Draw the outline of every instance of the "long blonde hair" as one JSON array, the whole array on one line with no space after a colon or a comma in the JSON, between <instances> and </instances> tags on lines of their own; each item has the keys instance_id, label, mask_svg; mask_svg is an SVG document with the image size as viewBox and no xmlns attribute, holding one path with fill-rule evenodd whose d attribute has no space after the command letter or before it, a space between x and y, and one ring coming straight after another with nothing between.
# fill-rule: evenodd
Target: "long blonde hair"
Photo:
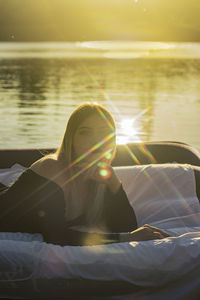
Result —
<instances>
[{"instance_id":1,"label":"long blonde hair","mask_svg":"<svg viewBox=\"0 0 200 300\"><path fill-rule=\"evenodd\" d=\"M115 138L115 132L116 128L114 119L110 113L106 108L101 105L97 103L84 103L76 108L72 113L68 121L64 135L60 146L54 154L57 161L66 166L72 165L75 158L74 156L73 145L73 138L77 129L83 121L87 119L92 115L96 114L100 114L101 116L110 127L114 134L114 140ZM93 224L98 221L101 217L102 210L103 208L103 204L102 200L105 189L103 185L96 184L96 186L93 204L90 209L86 214L86 219L88 223ZM73 200L73 192L77 188L72 180L69 185L70 196L72 202ZM70 220L70 210L67 214ZM113 156L116 154L114 149Z\"/></svg>"},{"instance_id":2,"label":"long blonde hair","mask_svg":"<svg viewBox=\"0 0 200 300\"><path fill-rule=\"evenodd\" d=\"M77 107L72 113L68 121L64 135L60 146L55 153L57 160L62 161L69 164L74 160L73 145L73 138L75 134L76 131L82 122L94 114L100 114L114 131L116 130L115 122L112 116L108 110L100 104L91 102L92 103L85 103Z\"/></svg>"}]
</instances>

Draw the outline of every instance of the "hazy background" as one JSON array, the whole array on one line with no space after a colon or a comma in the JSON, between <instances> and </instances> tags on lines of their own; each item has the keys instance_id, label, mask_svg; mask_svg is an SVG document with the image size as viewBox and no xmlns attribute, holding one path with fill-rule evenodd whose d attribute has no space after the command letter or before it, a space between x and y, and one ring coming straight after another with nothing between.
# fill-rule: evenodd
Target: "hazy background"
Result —
<instances>
[{"instance_id":1,"label":"hazy background","mask_svg":"<svg viewBox=\"0 0 200 300\"><path fill-rule=\"evenodd\" d=\"M156 141L169 140L185 142L200 149L199 129L200 125L200 25L200 0L194 0L8 0L0 0L0 148L57 147L61 141L68 118L76 106L86 101L96 101L104 105L111 111L117 122L118 143L141 141Z\"/></svg>"},{"instance_id":2,"label":"hazy background","mask_svg":"<svg viewBox=\"0 0 200 300\"><path fill-rule=\"evenodd\" d=\"M135 40L158 41L200 41L200 20L199 16L200 8L200 0L0 0L0 40L5 41L74 41L97 40Z\"/></svg>"}]
</instances>

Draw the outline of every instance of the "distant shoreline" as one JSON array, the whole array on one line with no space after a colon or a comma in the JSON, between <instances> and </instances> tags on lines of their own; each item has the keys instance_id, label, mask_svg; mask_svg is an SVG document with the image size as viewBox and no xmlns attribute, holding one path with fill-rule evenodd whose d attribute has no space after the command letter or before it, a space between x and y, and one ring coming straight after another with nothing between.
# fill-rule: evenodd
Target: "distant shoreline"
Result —
<instances>
[{"instance_id":1,"label":"distant shoreline","mask_svg":"<svg viewBox=\"0 0 200 300\"><path fill-rule=\"evenodd\" d=\"M0 59L7 58L67 58L71 59L75 58L86 59L134 59L143 58L147 59L158 58L173 58L196 59L200 59L200 43L194 42L193 43L187 42L182 43L180 42L146 42L142 41L138 42L130 41L89 41L79 42L81 41L73 42L19 42L14 41L10 42L0 42Z\"/></svg>"}]
</instances>

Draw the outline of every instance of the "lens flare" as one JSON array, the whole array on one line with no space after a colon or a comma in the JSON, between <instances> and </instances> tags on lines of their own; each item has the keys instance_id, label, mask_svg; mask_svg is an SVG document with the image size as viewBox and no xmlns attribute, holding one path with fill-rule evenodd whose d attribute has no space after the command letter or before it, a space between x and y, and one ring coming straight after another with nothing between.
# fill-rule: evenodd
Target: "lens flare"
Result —
<instances>
[{"instance_id":1,"label":"lens flare","mask_svg":"<svg viewBox=\"0 0 200 300\"><path fill-rule=\"evenodd\" d=\"M75 160L67 166L66 170L71 168L96 150L98 149L107 142L114 137L115 137L116 133L113 126L105 115L102 111L102 110L97 108L98 111L101 116L112 130L113 131L109 134L99 142L97 143L86 152L80 156ZM80 170L76 173L63 184L63 186L70 182L84 172L89 168L95 164L100 160L103 158L105 158L108 160L110 160L112 156L111 152L113 151L113 147L104 152L95 160L90 163L85 167ZM105 177L105 178L110 176L109 171L108 173Z\"/></svg>"},{"instance_id":2,"label":"lens flare","mask_svg":"<svg viewBox=\"0 0 200 300\"><path fill-rule=\"evenodd\" d=\"M113 151L113 148L109 148L111 149L105 151L98 156L97 158L86 165L86 166L79 170L64 182L63 186L69 183L83 173L91 167L96 164L101 163L106 164L103 161L104 158L105 160L106 155L112 151ZM94 151L94 147L96 150L96 145L95 145L88 151L84 154L82 155L69 165L66 169L68 169L75 165L78 161L79 162L88 155ZM108 179L110 176L110 170L108 173ZM105 139L102 140L106 140L106 137ZM97 145L100 144L99 142ZM104 178L106 178L105 176Z\"/></svg>"},{"instance_id":3,"label":"lens flare","mask_svg":"<svg viewBox=\"0 0 200 300\"><path fill-rule=\"evenodd\" d=\"M103 139L99 142L97 143L86 152L80 156L70 164L68 165L67 169L69 169L76 164L85 158L90 154L99 148L104 144L110 140L115 134L115 132L112 132L112 133L108 135ZM104 152L104 156L103 154L104 158L107 153L107 152L112 151L112 148L111 150L107 150L108 151Z\"/></svg>"},{"instance_id":4,"label":"lens flare","mask_svg":"<svg viewBox=\"0 0 200 300\"><path fill-rule=\"evenodd\" d=\"M105 156L106 159L109 160L113 157L112 156L111 152L107 152Z\"/></svg>"},{"instance_id":5,"label":"lens flare","mask_svg":"<svg viewBox=\"0 0 200 300\"><path fill-rule=\"evenodd\" d=\"M108 171L105 169L101 169L100 172L99 172L102 177L106 177L108 175Z\"/></svg>"},{"instance_id":6,"label":"lens flare","mask_svg":"<svg viewBox=\"0 0 200 300\"><path fill-rule=\"evenodd\" d=\"M111 171L109 169L105 168L101 169L100 168L99 174L105 179L111 178L110 177L111 175Z\"/></svg>"},{"instance_id":7,"label":"lens flare","mask_svg":"<svg viewBox=\"0 0 200 300\"><path fill-rule=\"evenodd\" d=\"M127 151L130 155L134 162L138 165L142 164L140 162L136 156L133 152L128 145L125 145Z\"/></svg>"},{"instance_id":8,"label":"lens flare","mask_svg":"<svg viewBox=\"0 0 200 300\"><path fill-rule=\"evenodd\" d=\"M140 150L143 154L145 156L149 159L151 163L155 164L157 162L155 158L152 154L147 148L145 144L139 139L137 135L140 133L138 128L133 127L133 123L150 110L153 109L151 105L147 107L132 119L129 121L122 122L122 128L124 136L124 140L123 138L116 143L122 144L126 144L132 140L133 139L129 137L134 137L134 141L141 143L140 148ZM97 87L102 94L104 98L111 106L118 116L121 121L121 115L119 109L115 106L109 96L96 79L89 71L87 67L83 65L82 66L82 67L96 87ZM128 145L125 145L128 153L136 164L142 164L133 152ZM182 196L179 190L174 186L174 188L178 197L182 197ZM163 176L165 180L170 180L167 175L163 172L162 175ZM154 184L152 178L147 174L146 173L147 178ZM140 0L132 0L136 3L140 2L138 1ZM162 195L162 191L159 190L159 187L156 188L160 191L160 195ZM170 183L173 185L173 182ZM128 126L128 131L127 129Z\"/></svg>"}]
</instances>

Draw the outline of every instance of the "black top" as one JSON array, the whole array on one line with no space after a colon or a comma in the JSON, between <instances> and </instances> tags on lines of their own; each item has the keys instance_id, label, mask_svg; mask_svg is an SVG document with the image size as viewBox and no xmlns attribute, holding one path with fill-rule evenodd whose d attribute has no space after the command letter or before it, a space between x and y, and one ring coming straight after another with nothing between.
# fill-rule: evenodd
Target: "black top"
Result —
<instances>
[{"instance_id":1,"label":"black top","mask_svg":"<svg viewBox=\"0 0 200 300\"><path fill-rule=\"evenodd\" d=\"M119 235L115 232L122 232L131 231L137 228L137 224L134 211L130 205L122 185L116 194L112 194L107 187L104 198L103 214L102 218L108 230L114 233L105 235L95 234L88 234L74 231L69 228L64 215L65 209L64 193L61 187L56 183L36 173L30 169L27 169L15 182L14 184L0 192L0 231L9 232L17 232L40 233L44 236L44 241L51 243L63 245L82 245L87 236L87 244L97 244L105 242L105 239L110 240L107 242L115 242L119 240ZM84 215L80 218L77 218L73 223L77 225L84 225Z\"/></svg>"}]
</instances>

